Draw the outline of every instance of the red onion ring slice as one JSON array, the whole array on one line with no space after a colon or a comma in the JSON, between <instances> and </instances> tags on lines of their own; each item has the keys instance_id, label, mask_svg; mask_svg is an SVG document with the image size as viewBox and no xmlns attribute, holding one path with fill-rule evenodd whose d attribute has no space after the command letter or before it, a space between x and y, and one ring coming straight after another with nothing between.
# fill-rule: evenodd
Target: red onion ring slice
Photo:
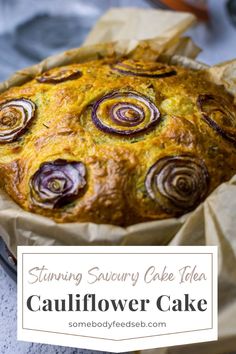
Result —
<instances>
[{"instance_id":1,"label":"red onion ring slice","mask_svg":"<svg viewBox=\"0 0 236 354\"><path fill-rule=\"evenodd\" d=\"M228 103L221 97L208 94L203 94L198 96L197 103L198 108L201 114L204 121L219 134L224 138L231 142L236 144L236 109Z\"/></svg>"},{"instance_id":2,"label":"red onion ring slice","mask_svg":"<svg viewBox=\"0 0 236 354\"><path fill-rule=\"evenodd\" d=\"M92 119L97 128L104 132L127 136L139 133L147 130L159 123L160 119L160 112L153 102L145 96L137 92L125 91L121 91L113 91L107 94L94 103L92 111ZM120 129L121 125L123 129Z\"/></svg>"},{"instance_id":3,"label":"red onion ring slice","mask_svg":"<svg viewBox=\"0 0 236 354\"><path fill-rule=\"evenodd\" d=\"M36 105L31 100L27 99L17 99L8 101L0 106L0 142L12 142L20 135L24 132L29 123L35 115Z\"/></svg>"},{"instance_id":4,"label":"red onion ring slice","mask_svg":"<svg viewBox=\"0 0 236 354\"><path fill-rule=\"evenodd\" d=\"M119 72L120 74L133 76L137 76L151 78L163 78L172 76L177 74L176 70L173 69L165 64L152 62L143 62L132 60L125 60L127 61L120 62L112 66L112 70Z\"/></svg>"},{"instance_id":5,"label":"red onion ring slice","mask_svg":"<svg viewBox=\"0 0 236 354\"><path fill-rule=\"evenodd\" d=\"M40 83L46 83L55 84L63 82L69 80L74 80L79 78L82 76L82 72L78 69L71 69L63 67L62 67L55 72L55 70L50 70L45 72L40 76L36 77L36 80Z\"/></svg>"},{"instance_id":6,"label":"red onion ring slice","mask_svg":"<svg viewBox=\"0 0 236 354\"><path fill-rule=\"evenodd\" d=\"M53 209L62 207L78 197L85 188L86 184L86 168L82 162L70 161L59 159L57 160L43 163L32 177L30 181L31 199L34 205L36 205L46 209Z\"/></svg>"},{"instance_id":7,"label":"red onion ring slice","mask_svg":"<svg viewBox=\"0 0 236 354\"><path fill-rule=\"evenodd\" d=\"M177 214L190 211L198 205L207 196L209 188L209 174L206 166L204 162L198 158L186 155L181 155L179 156L169 156L162 158L152 165L147 174L145 182L145 187L150 198L157 202L163 210L171 214Z\"/></svg>"}]
</instances>

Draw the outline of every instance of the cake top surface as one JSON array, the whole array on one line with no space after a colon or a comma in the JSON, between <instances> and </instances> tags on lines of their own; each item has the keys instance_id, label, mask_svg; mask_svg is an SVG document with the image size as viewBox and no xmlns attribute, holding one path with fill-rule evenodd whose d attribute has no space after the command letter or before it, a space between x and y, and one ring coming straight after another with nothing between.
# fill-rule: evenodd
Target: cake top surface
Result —
<instances>
[{"instance_id":1,"label":"cake top surface","mask_svg":"<svg viewBox=\"0 0 236 354\"><path fill-rule=\"evenodd\" d=\"M218 185L232 176L236 169L236 112L232 97L221 87L210 82L204 73L162 63L138 61L126 59L117 63L111 59L94 61L55 68L40 75L20 87L13 87L0 95L0 174L2 186L17 203L27 210L51 217L59 222L82 221L128 225L138 222L180 215L194 208Z\"/></svg>"}]
</instances>

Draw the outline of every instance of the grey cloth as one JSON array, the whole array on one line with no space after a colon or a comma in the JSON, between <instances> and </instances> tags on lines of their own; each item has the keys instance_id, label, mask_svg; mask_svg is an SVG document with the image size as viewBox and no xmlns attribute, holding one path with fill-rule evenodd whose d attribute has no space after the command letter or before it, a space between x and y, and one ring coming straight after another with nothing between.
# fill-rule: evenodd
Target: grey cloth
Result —
<instances>
[{"instance_id":1,"label":"grey cloth","mask_svg":"<svg viewBox=\"0 0 236 354\"><path fill-rule=\"evenodd\" d=\"M80 0L39 0L0 0L0 81L4 80L13 72L26 66L32 65L40 61L44 58L50 55L61 52L67 49L80 46L88 32L99 17L105 10L112 6L118 6L128 2L115 0L92 0L88 1ZM150 6L143 0L130 0L128 6Z\"/></svg>"}]
</instances>

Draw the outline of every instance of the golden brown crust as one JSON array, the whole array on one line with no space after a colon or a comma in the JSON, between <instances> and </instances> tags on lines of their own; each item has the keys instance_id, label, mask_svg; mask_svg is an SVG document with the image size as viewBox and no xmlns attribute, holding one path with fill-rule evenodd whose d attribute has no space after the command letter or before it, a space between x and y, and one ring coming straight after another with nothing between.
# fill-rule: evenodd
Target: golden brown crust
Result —
<instances>
[{"instance_id":1,"label":"golden brown crust","mask_svg":"<svg viewBox=\"0 0 236 354\"><path fill-rule=\"evenodd\" d=\"M1 186L20 206L26 210L50 217L59 222L89 222L129 225L139 222L166 218L180 215L194 208L213 190L222 182L230 179L236 171L236 144L222 135L203 117L203 113L197 102L200 95L212 95L222 99L232 113L231 122L224 117L214 116L225 113L208 113L212 119L216 119L227 130L227 124L231 124L229 133L236 136L236 110L231 96L221 87L207 81L204 72L196 72L179 67L169 67L164 65L164 72L173 74L160 76L160 72L149 63L149 75L132 74L113 69L116 63L101 60L82 64L75 64L62 68L55 68L40 81L39 77L19 87L14 87L0 95L0 112L5 103L14 100L29 100L37 106L29 125L10 142L0 141L0 174ZM48 169L47 163L52 163L63 159L62 174L65 169L78 188L67 194L66 204L58 205L59 198L54 199L55 203L46 203L49 207L37 205L32 198L32 178L43 169ZM111 108L111 99L118 113L122 115L124 111L119 111L119 101L129 105L125 109L126 118L135 123L131 126L126 120L118 124L121 134L109 130L110 126L117 128L117 123L110 122ZM82 177L80 171L64 165L80 161L86 169L86 176ZM200 183L207 190L203 198L195 189L192 196L195 183ZM151 167L161 160L152 181L147 176ZM95 111L95 103L107 94L108 99ZM137 119L144 120L140 123L144 129L136 134ZM146 64L139 61L138 67L142 74ZM137 110L132 109L137 102L136 94L141 97ZM184 178L174 175L179 169ZM153 119L154 123L146 130L146 125ZM191 201L182 201L186 198L196 198ZM86 178L86 186L81 182L82 178ZM180 187L182 195L176 197ZM53 82L58 73L61 77ZM127 136L121 132L128 131ZM178 160L171 159L178 156ZM173 173L173 176L164 175ZM104 125L109 127L104 130ZM190 170L185 170L186 165Z\"/></svg>"}]
</instances>

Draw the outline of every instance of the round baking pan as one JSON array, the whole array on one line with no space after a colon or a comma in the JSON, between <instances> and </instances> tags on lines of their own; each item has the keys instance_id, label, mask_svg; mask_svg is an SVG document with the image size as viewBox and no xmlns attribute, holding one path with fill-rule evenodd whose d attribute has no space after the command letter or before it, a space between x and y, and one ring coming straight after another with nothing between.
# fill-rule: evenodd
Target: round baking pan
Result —
<instances>
[{"instance_id":1,"label":"round baking pan","mask_svg":"<svg viewBox=\"0 0 236 354\"><path fill-rule=\"evenodd\" d=\"M16 281L17 277L17 262L15 258L9 250L6 245L1 236L0 239L0 266L1 264L3 268L12 279Z\"/></svg>"}]
</instances>

